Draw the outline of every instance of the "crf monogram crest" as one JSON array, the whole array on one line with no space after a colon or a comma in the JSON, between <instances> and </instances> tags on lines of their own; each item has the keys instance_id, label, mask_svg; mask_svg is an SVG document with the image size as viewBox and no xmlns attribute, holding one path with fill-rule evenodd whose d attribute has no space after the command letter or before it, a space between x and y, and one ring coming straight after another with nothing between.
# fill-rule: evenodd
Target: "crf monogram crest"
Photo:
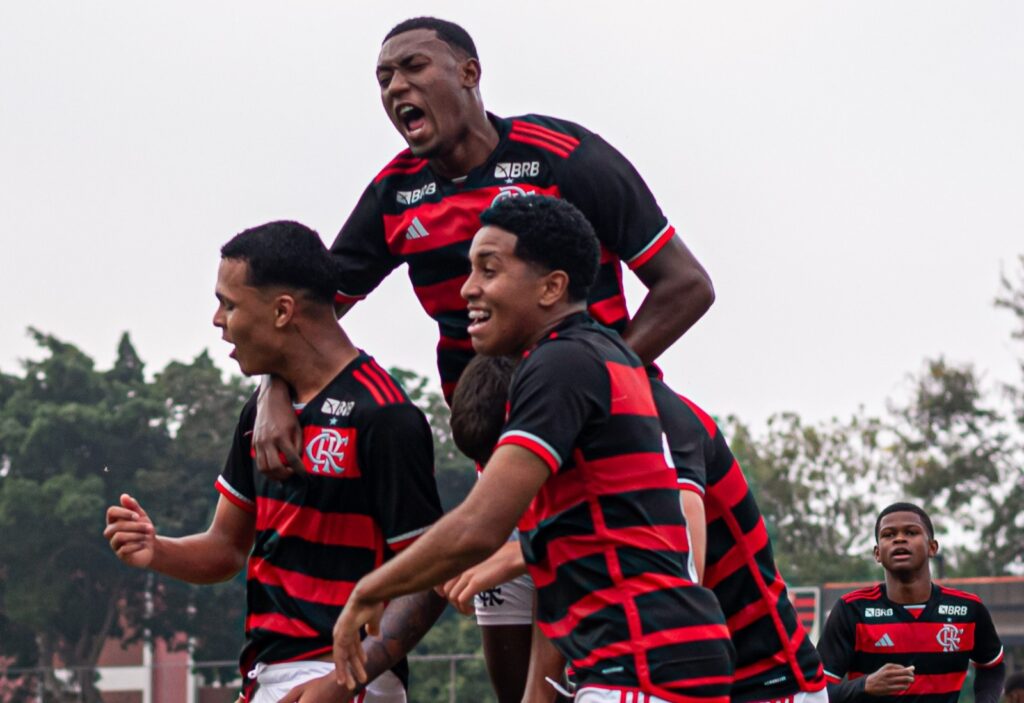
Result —
<instances>
[{"instance_id":1,"label":"crf monogram crest","mask_svg":"<svg viewBox=\"0 0 1024 703\"><path fill-rule=\"evenodd\" d=\"M936 639L942 648L944 652L956 652L960 650L960 640L963 630L951 624L946 624L937 634Z\"/></svg>"},{"instance_id":2,"label":"crf monogram crest","mask_svg":"<svg viewBox=\"0 0 1024 703\"><path fill-rule=\"evenodd\" d=\"M319 434L309 440L306 446L307 456L312 463L311 472L324 474L339 475L345 471L344 465L345 453L349 443L349 436L344 436L337 430L322 428Z\"/></svg>"}]
</instances>

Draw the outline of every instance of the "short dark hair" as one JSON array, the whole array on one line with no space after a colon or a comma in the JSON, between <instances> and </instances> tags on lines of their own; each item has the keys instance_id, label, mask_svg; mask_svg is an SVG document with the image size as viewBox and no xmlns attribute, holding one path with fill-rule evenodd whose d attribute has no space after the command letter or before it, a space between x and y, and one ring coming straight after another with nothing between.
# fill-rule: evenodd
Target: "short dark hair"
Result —
<instances>
[{"instance_id":1,"label":"short dark hair","mask_svg":"<svg viewBox=\"0 0 1024 703\"><path fill-rule=\"evenodd\" d=\"M1004 690L1007 694L1015 690L1024 689L1024 671L1019 671L1006 678L1005 683Z\"/></svg>"},{"instance_id":2,"label":"short dark hair","mask_svg":"<svg viewBox=\"0 0 1024 703\"><path fill-rule=\"evenodd\" d=\"M879 514L876 520L874 532L876 543L879 537L881 519L889 514L896 512L911 512L916 514L921 518L927 533L930 540L934 540L934 530L932 522L930 518L924 510L915 504L907 502L898 502L885 507Z\"/></svg>"},{"instance_id":3,"label":"short dark hair","mask_svg":"<svg viewBox=\"0 0 1024 703\"><path fill-rule=\"evenodd\" d=\"M404 20L391 29L385 37L382 44L397 35L419 29L425 29L434 31L438 37L453 49L467 55L471 58L479 60L474 41L466 30L456 23L432 17L423 16Z\"/></svg>"},{"instance_id":4,"label":"short dark hair","mask_svg":"<svg viewBox=\"0 0 1024 703\"><path fill-rule=\"evenodd\" d=\"M337 287L337 267L333 258L316 232L302 224L292 221L275 221L248 229L236 235L221 248L222 258L243 260L247 262L249 271L247 284L257 288L280 286L301 290L312 300L324 303L332 303Z\"/></svg>"},{"instance_id":5,"label":"short dark hair","mask_svg":"<svg viewBox=\"0 0 1024 703\"><path fill-rule=\"evenodd\" d=\"M450 421L453 440L461 452L482 466L489 460L505 422L509 388L518 360L511 357L476 355L463 372L453 394Z\"/></svg>"},{"instance_id":6,"label":"short dark hair","mask_svg":"<svg viewBox=\"0 0 1024 703\"><path fill-rule=\"evenodd\" d=\"M550 271L564 270L569 276L568 294L571 302L584 301L597 275L600 256L600 246L592 226L583 214L566 200L547 196L528 195L504 198L481 213L480 218L482 224L498 227L518 237L514 252L517 257Z\"/></svg>"}]
</instances>

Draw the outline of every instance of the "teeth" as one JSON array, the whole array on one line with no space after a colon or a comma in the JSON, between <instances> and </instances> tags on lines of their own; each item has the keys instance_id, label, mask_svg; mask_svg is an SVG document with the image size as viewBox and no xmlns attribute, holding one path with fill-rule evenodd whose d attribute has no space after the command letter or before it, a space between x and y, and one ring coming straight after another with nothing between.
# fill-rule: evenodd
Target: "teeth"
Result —
<instances>
[{"instance_id":1,"label":"teeth","mask_svg":"<svg viewBox=\"0 0 1024 703\"><path fill-rule=\"evenodd\" d=\"M475 322L485 320L489 318L489 313L481 310L470 310L468 314L470 320L475 321Z\"/></svg>"},{"instance_id":2,"label":"teeth","mask_svg":"<svg viewBox=\"0 0 1024 703\"><path fill-rule=\"evenodd\" d=\"M415 109L413 105L403 105L399 110L399 116L404 116L410 112Z\"/></svg>"}]
</instances>

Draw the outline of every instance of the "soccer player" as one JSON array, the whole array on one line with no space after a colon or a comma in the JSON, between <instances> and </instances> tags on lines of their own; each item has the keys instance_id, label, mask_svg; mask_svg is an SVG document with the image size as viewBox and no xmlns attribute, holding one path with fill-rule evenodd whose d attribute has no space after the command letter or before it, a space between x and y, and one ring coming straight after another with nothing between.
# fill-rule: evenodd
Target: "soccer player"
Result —
<instances>
[{"instance_id":1,"label":"soccer player","mask_svg":"<svg viewBox=\"0 0 1024 703\"><path fill-rule=\"evenodd\" d=\"M627 700L726 703L732 678L732 649L722 614L711 592L693 582L686 573L687 547L675 474L665 460L660 426L643 363L618 336L586 315L586 295L599 267L599 243L581 212L563 200L529 195L501 201L480 215L484 226L474 237L469 254L473 269L461 290L469 305L470 333L475 351L487 355L523 355L510 388L508 421L494 452L469 496L407 551L357 583L335 629L335 660L338 676L351 684L350 663L361 680L358 628L377 620L385 600L439 583L478 563L502 546L518 520L522 550L537 589L537 622L559 651L572 662L579 684L575 700L586 703Z\"/></svg>"},{"instance_id":2,"label":"soccer player","mask_svg":"<svg viewBox=\"0 0 1024 703\"><path fill-rule=\"evenodd\" d=\"M337 685L330 660L332 627L356 580L416 540L442 514L433 475L432 437L425 417L374 359L355 348L336 321L332 307L336 275L334 261L316 233L296 222L274 222L242 232L222 247L216 290L219 305L213 319L244 374L272 373L287 381L302 433L304 470L283 481L269 480L255 470L250 441L256 406L255 395L243 408L226 465L215 486L221 495L208 531L180 538L161 537L138 502L127 494L107 511L106 537L121 561L196 584L228 580L247 564L246 642L240 658L246 699L255 703L319 700L313 696L329 694L331 700L348 700L354 693ZM405 702L406 653L435 621L445 602L431 591L392 602L384 638L366 642L377 677L358 699L380 703Z\"/></svg>"},{"instance_id":3,"label":"soccer player","mask_svg":"<svg viewBox=\"0 0 1024 703\"><path fill-rule=\"evenodd\" d=\"M339 313L372 292L389 273L405 262L417 297L440 330L436 360L445 397L450 399L463 369L473 355L466 307L458 292L471 270L467 255L471 239L480 226L479 213L501 199L532 193L561 197L573 203L592 224L601 243L601 264L587 300L590 316L617 331L645 364L650 364L705 313L715 297L709 277L664 216L652 193L630 162L597 134L567 120L537 115L506 118L486 112L480 90L482 69L475 43L462 26L443 20L421 16L398 24L386 35L377 60L376 75L385 112L408 145L373 178L331 247L342 268L337 301ZM270 475L281 477L297 466L297 433L282 383L264 386L254 439L259 467ZM519 599L480 599L477 619L483 627L485 648L490 649L494 627L502 627L507 639L518 626L521 643L533 613ZM622 262L649 288L632 321L629 316L623 293ZM519 690L498 691L501 703L519 700ZM498 675L505 680L521 680L525 671ZM488 658L511 666L513 659L499 655Z\"/></svg>"},{"instance_id":4,"label":"soccer player","mask_svg":"<svg viewBox=\"0 0 1024 703\"><path fill-rule=\"evenodd\" d=\"M833 607L818 646L829 682L829 699L834 703L853 701L902 701L908 703L956 703L971 661L976 667L974 690L976 703L997 703L1001 692L1004 674L1003 649L987 609L977 596L932 582L929 561L939 551L932 523L925 511L912 503L898 502L883 509L876 520L874 558L884 568L885 582L845 594Z\"/></svg>"},{"instance_id":5,"label":"soccer player","mask_svg":"<svg viewBox=\"0 0 1024 703\"><path fill-rule=\"evenodd\" d=\"M775 565L764 522L741 468L713 419L693 402L674 395L663 383L651 383L659 414L675 422L663 424L681 488L701 497L706 504L707 558L703 584L713 590L726 616L737 655L737 666L730 696L732 701L788 701L808 703L826 701L825 681L819 657L786 594L786 587ZM453 438L460 450L475 460L484 462L501 434L512 366L505 358L476 356L467 368L453 397L451 422ZM526 571L521 552L513 544L446 584L444 591L454 605L465 613L474 593L492 588L502 594L505 587L498 585ZM563 662L549 660L542 671L534 671L526 690L543 690L543 676L554 678ZM697 551L704 531L696 531L688 513L687 524L691 538L691 552ZM679 412L675 405L684 402L686 412ZM660 412L667 405L671 412Z\"/></svg>"}]
</instances>

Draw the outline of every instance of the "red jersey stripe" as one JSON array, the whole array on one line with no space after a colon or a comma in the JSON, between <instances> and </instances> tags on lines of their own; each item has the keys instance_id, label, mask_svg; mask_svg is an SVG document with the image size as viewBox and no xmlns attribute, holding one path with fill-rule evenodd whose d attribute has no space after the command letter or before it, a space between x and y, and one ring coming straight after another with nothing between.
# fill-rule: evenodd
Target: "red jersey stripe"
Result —
<instances>
[{"instance_id":1,"label":"red jersey stripe","mask_svg":"<svg viewBox=\"0 0 1024 703\"><path fill-rule=\"evenodd\" d=\"M656 235L654 239L637 254L626 262L631 270L635 270L641 267L657 254L675 235L675 229L671 225L667 225L664 229Z\"/></svg>"},{"instance_id":2,"label":"red jersey stripe","mask_svg":"<svg viewBox=\"0 0 1024 703\"><path fill-rule=\"evenodd\" d=\"M981 598L976 594L969 592L944 586L940 584L936 583L941 593L948 595L966 599L981 604L982 602Z\"/></svg>"},{"instance_id":3,"label":"red jersey stripe","mask_svg":"<svg viewBox=\"0 0 1024 703\"><path fill-rule=\"evenodd\" d=\"M350 305L365 299L366 295L351 296L340 291L336 291L334 298L335 304L344 305Z\"/></svg>"},{"instance_id":4,"label":"red jersey stripe","mask_svg":"<svg viewBox=\"0 0 1024 703\"><path fill-rule=\"evenodd\" d=\"M709 523L726 515L748 494L749 487L738 463L734 458L731 467L722 479L708 489L708 500L706 504L706 521Z\"/></svg>"},{"instance_id":5,"label":"red jersey stripe","mask_svg":"<svg viewBox=\"0 0 1024 703\"><path fill-rule=\"evenodd\" d=\"M400 402L403 398L404 392L391 375L384 369L379 364L376 360L371 360L371 364L378 374L394 394L396 398L396 402Z\"/></svg>"},{"instance_id":6,"label":"red jersey stripe","mask_svg":"<svg viewBox=\"0 0 1024 703\"><path fill-rule=\"evenodd\" d=\"M402 152L378 173L373 182L377 185L386 178L392 175L399 174L413 174L419 172L429 164L428 160L412 157L411 154L407 156L407 152Z\"/></svg>"},{"instance_id":7,"label":"red jersey stripe","mask_svg":"<svg viewBox=\"0 0 1024 703\"><path fill-rule=\"evenodd\" d=\"M376 364L371 362L363 365L363 369L367 374L371 378L376 382L383 393L390 403L399 403L402 399L402 394L394 385L391 381L389 376Z\"/></svg>"},{"instance_id":8,"label":"red jersey stripe","mask_svg":"<svg viewBox=\"0 0 1024 703\"><path fill-rule=\"evenodd\" d=\"M855 650L862 652L876 652L875 643L887 635L892 644L885 647L885 654L913 654L942 651L939 643L940 633L951 632L950 628L956 628L958 641L957 646L959 650L968 651L974 649L975 627L974 622L961 622L953 624L937 622L924 622L920 621L910 623L857 623L855 631Z\"/></svg>"},{"instance_id":9,"label":"red jersey stripe","mask_svg":"<svg viewBox=\"0 0 1024 703\"><path fill-rule=\"evenodd\" d=\"M597 321L607 326L611 326L615 323L627 317L628 313L624 296L620 292L611 297L599 301L595 301L589 304L588 311Z\"/></svg>"},{"instance_id":10,"label":"red jersey stripe","mask_svg":"<svg viewBox=\"0 0 1024 703\"><path fill-rule=\"evenodd\" d=\"M247 513L252 514L256 512L255 505L240 495L236 493L232 487L224 481L223 477L219 477L215 484L216 490L222 494L226 499L234 505Z\"/></svg>"},{"instance_id":11,"label":"red jersey stripe","mask_svg":"<svg viewBox=\"0 0 1024 703\"><path fill-rule=\"evenodd\" d=\"M605 365L608 372L611 388L611 404L610 411L611 415L634 415L648 417L656 417L657 413L646 372L643 367L631 367L626 365L608 361Z\"/></svg>"},{"instance_id":12,"label":"red jersey stripe","mask_svg":"<svg viewBox=\"0 0 1024 703\"><path fill-rule=\"evenodd\" d=\"M552 473L556 473L561 464L561 459L554 450L537 438L531 436L524 433L507 433L502 435L495 447L495 451L499 447L507 444L512 445L519 446L530 451L539 457L548 467Z\"/></svg>"},{"instance_id":13,"label":"red jersey stripe","mask_svg":"<svg viewBox=\"0 0 1024 703\"><path fill-rule=\"evenodd\" d=\"M521 121L513 121L511 132L525 134L545 139L571 151L579 145L579 140L569 135L532 123Z\"/></svg>"},{"instance_id":14,"label":"red jersey stripe","mask_svg":"<svg viewBox=\"0 0 1024 703\"><path fill-rule=\"evenodd\" d=\"M367 388L379 405L387 405L388 402L376 386L363 371L361 367L353 372L353 377Z\"/></svg>"},{"instance_id":15,"label":"red jersey stripe","mask_svg":"<svg viewBox=\"0 0 1024 703\"><path fill-rule=\"evenodd\" d=\"M463 351L473 351L472 338L458 339L441 335L437 346L438 350Z\"/></svg>"},{"instance_id":16,"label":"red jersey stripe","mask_svg":"<svg viewBox=\"0 0 1024 703\"><path fill-rule=\"evenodd\" d=\"M248 576L266 586L282 588L291 598L331 606L344 606L355 586L354 582L323 579L292 571L279 568L269 562L256 557L250 557L248 569Z\"/></svg>"},{"instance_id":17,"label":"red jersey stripe","mask_svg":"<svg viewBox=\"0 0 1024 703\"><path fill-rule=\"evenodd\" d=\"M545 140L534 138L514 131L509 134L509 139L515 141L528 144L544 149L564 158L567 158L571 153L563 148Z\"/></svg>"},{"instance_id":18,"label":"red jersey stripe","mask_svg":"<svg viewBox=\"0 0 1024 703\"><path fill-rule=\"evenodd\" d=\"M256 530L272 530L282 537L299 538L310 542L331 546L344 546L376 550L383 541L383 537L377 528L371 516L346 513L323 513L313 508L299 506L283 501L258 497L259 508L256 524Z\"/></svg>"},{"instance_id":19,"label":"red jersey stripe","mask_svg":"<svg viewBox=\"0 0 1024 703\"><path fill-rule=\"evenodd\" d=\"M713 418L695 403L680 394L679 397L691 410L699 419L707 432L710 438L714 438L718 430L717 426Z\"/></svg>"},{"instance_id":20,"label":"red jersey stripe","mask_svg":"<svg viewBox=\"0 0 1024 703\"><path fill-rule=\"evenodd\" d=\"M319 633L302 620L292 618L276 613L252 614L247 617L245 627L246 633L257 629L265 630L289 637L308 638L320 637Z\"/></svg>"},{"instance_id":21,"label":"red jersey stripe","mask_svg":"<svg viewBox=\"0 0 1024 703\"><path fill-rule=\"evenodd\" d=\"M468 278L468 274L449 279L434 284L414 287L414 292L426 312L432 317L448 312L467 310L467 301L461 295L461 289Z\"/></svg>"},{"instance_id":22,"label":"red jersey stripe","mask_svg":"<svg viewBox=\"0 0 1024 703\"><path fill-rule=\"evenodd\" d=\"M763 520L760 520L752 530L743 537L743 549L732 549L721 559L713 565L708 565L705 574L704 585L709 588L713 588L723 580L747 565L747 554L753 554L764 548L770 541Z\"/></svg>"},{"instance_id":23,"label":"red jersey stripe","mask_svg":"<svg viewBox=\"0 0 1024 703\"><path fill-rule=\"evenodd\" d=\"M694 583L686 579L662 574L646 573L640 576L622 581L607 588L594 591L585 596L572 605L567 615L555 622L539 622L540 627L549 638L569 636L580 621L610 605L625 603L638 596L662 590L680 588L696 587ZM728 635L726 626L722 625L721 629Z\"/></svg>"},{"instance_id":24,"label":"red jersey stripe","mask_svg":"<svg viewBox=\"0 0 1024 703\"><path fill-rule=\"evenodd\" d=\"M592 650L588 657L572 662L578 668L590 667L602 660L627 654L640 650L644 651L667 645L729 638L728 630L724 626L715 624L706 624L663 630L644 635L635 639L625 640ZM686 680L686 686L694 686L732 681L732 677L700 677Z\"/></svg>"},{"instance_id":25,"label":"red jersey stripe","mask_svg":"<svg viewBox=\"0 0 1024 703\"><path fill-rule=\"evenodd\" d=\"M848 603L858 600L876 600L882 598L881 586L879 583L872 586L852 591L841 596L842 600Z\"/></svg>"}]
</instances>

